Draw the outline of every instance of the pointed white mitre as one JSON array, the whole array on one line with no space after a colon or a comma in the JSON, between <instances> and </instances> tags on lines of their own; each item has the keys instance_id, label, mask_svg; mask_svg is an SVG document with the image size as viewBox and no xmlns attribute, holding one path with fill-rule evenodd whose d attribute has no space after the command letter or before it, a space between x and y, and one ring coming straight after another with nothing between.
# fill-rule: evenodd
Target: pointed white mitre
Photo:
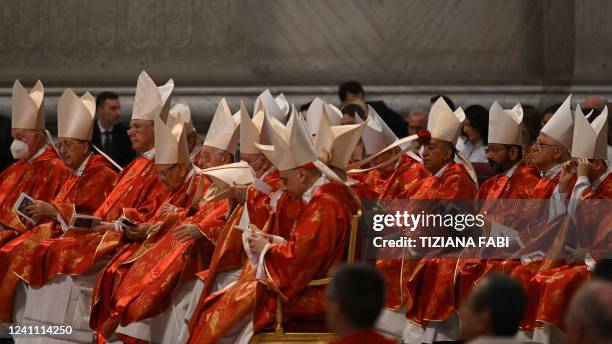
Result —
<instances>
[{"instance_id":1,"label":"pointed white mitre","mask_svg":"<svg viewBox=\"0 0 612 344\"><path fill-rule=\"evenodd\" d=\"M267 145L255 144L258 149L270 160L279 171L285 171L301 167L307 164L311 163L324 175L331 180L342 181L332 170L319 160L314 148L311 136L306 127L306 125L300 114L295 111L295 107L292 106L292 113L286 127L277 120L266 114L264 122L264 126L270 134L270 138L272 145Z\"/></svg>"},{"instance_id":2,"label":"pointed white mitre","mask_svg":"<svg viewBox=\"0 0 612 344\"><path fill-rule=\"evenodd\" d=\"M58 137L79 139L80 140L91 141L95 111L95 99L89 92L85 92L81 98L77 96L72 89L68 88L62 94L58 101Z\"/></svg>"},{"instance_id":3,"label":"pointed white mitre","mask_svg":"<svg viewBox=\"0 0 612 344\"><path fill-rule=\"evenodd\" d=\"M186 138L187 134L182 116L179 112L174 120L167 124L163 122L159 116L155 117L154 125L155 135L155 164L172 164L189 162L189 151Z\"/></svg>"},{"instance_id":4,"label":"pointed white mitre","mask_svg":"<svg viewBox=\"0 0 612 344\"><path fill-rule=\"evenodd\" d=\"M270 134L270 138L273 148L274 153L269 157L270 148L265 145L255 144L268 158L276 167L280 171L293 169L312 162L318 159L314 149L313 143L311 138L300 115L294 109L286 126L286 128L281 122L270 116L266 115L264 122L265 130Z\"/></svg>"},{"instance_id":5,"label":"pointed white mitre","mask_svg":"<svg viewBox=\"0 0 612 344\"><path fill-rule=\"evenodd\" d=\"M244 161L240 161L240 162L228 164L198 171L199 174L206 175L212 182L202 200L208 202L233 196L233 185L245 185L250 184L254 181L255 174L254 170Z\"/></svg>"},{"instance_id":6,"label":"pointed white mitre","mask_svg":"<svg viewBox=\"0 0 612 344\"><path fill-rule=\"evenodd\" d=\"M287 116L289 112L289 104L286 98L281 92L278 97L274 98L268 88L256 98L254 106L253 113L257 113L261 107L272 117L283 123L287 123Z\"/></svg>"},{"instance_id":7,"label":"pointed white mitre","mask_svg":"<svg viewBox=\"0 0 612 344\"><path fill-rule=\"evenodd\" d=\"M607 159L608 135L607 121L608 115L607 105L601 113L590 124L587 118L583 114L578 104L576 109L574 127L571 157L580 157L590 159Z\"/></svg>"},{"instance_id":8,"label":"pointed white mitre","mask_svg":"<svg viewBox=\"0 0 612 344\"><path fill-rule=\"evenodd\" d=\"M574 118L571 108L571 93L540 131L549 136L557 141L570 152L572 150Z\"/></svg>"},{"instance_id":9,"label":"pointed white mitre","mask_svg":"<svg viewBox=\"0 0 612 344\"><path fill-rule=\"evenodd\" d=\"M225 99L226 98L222 98L218 105L212 121L210 125L205 139L203 145L213 147L228 152L233 155L235 153L239 137L239 119L240 113L236 116L232 115Z\"/></svg>"},{"instance_id":10,"label":"pointed white mitre","mask_svg":"<svg viewBox=\"0 0 612 344\"><path fill-rule=\"evenodd\" d=\"M169 111L169 115L167 121L167 125L171 127L178 117L178 114L180 114L184 123L185 129L186 134L188 135L196 131L193 125L191 115L190 109L185 99L180 99Z\"/></svg>"},{"instance_id":11,"label":"pointed white mitre","mask_svg":"<svg viewBox=\"0 0 612 344\"><path fill-rule=\"evenodd\" d=\"M322 116L325 114L332 126L336 126L341 124L342 114L340 110L336 107L323 101L323 100L317 97L313 100L308 108L306 117L306 121L307 127L312 136L316 137L320 124Z\"/></svg>"},{"instance_id":12,"label":"pointed white mitre","mask_svg":"<svg viewBox=\"0 0 612 344\"><path fill-rule=\"evenodd\" d=\"M281 112L285 117L289 114L290 108L290 104L286 96L282 93L280 93L277 97L273 98L276 104L281 111Z\"/></svg>"},{"instance_id":13,"label":"pointed white mitre","mask_svg":"<svg viewBox=\"0 0 612 344\"><path fill-rule=\"evenodd\" d=\"M462 123L465 119L465 115L461 107L454 111L447 105L442 96L435 101L430 110L427 129L431 134L431 138L437 139L449 142L455 146L459 137Z\"/></svg>"},{"instance_id":14,"label":"pointed white mitre","mask_svg":"<svg viewBox=\"0 0 612 344\"><path fill-rule=\"evenodd\" d=\"M362 133L362 138L365 150L368 155L372 155L380 152L394 142L398 140L397 136L393 132L372 107L368 104L368 115L366 123ZM358 115L356 118L358 123L364 122Z\"/></svg>"},{"instance_id":15,"label":"pointed white mitre","mask_svg":"<svg viewBox=\"0 0 612 344\"><path fill-rule=\"evenodd\" d=\"M174 83L172 79L169 79L166 84L157 87L155 83L145 71L142 71L139 76L137 84L132 115L131 119L136 119L154 121L158 115L165 122L169 110L171 95L174 87Z\"/></svg>"},{"instance_id":16,"label":"pointed white mitre","mask_svg":"<svg viewBox=\"0 0 612 344\"><path fill-rule=\"evenodd\" d=\"M29 93L18 80L14 82L12 93L12 128L29 129L44 129L45 125L43 104L44 94L44 87L39 79Z\"/></svg>"},{"instance_id":17,"label":"pointed white mitre","mask_svg":"<svg viewBox=\"0 0 612 344\"><path fill-rule=\"evenodd\" d=\"M489 121L488 142L493 143L511 145L517 145L521 146L523 142L523 137L522 133L523 129L523 111L520 104L516 104L512 109L506 110L504 109L495 101L492 105L489 111Z\"/></svg>"},{"instance_id":18,"label":"pointed white mitre","mask_svg":"<svg viewBox=\"0 0 612 344\"><path fill-rule=\"evenodd\" d=\"M259 154L261 153L254 143L261 143L261 135L264 118L264 112L261 108L251 120L246 111L241 111L240 130L240 152L243 154Z\"/></svg>"},{"instance_id":19,"label":"pointed white mitre","mask_svg":"<svg viewBox=\"0 0 612 344\"><path fill-rule=\"evenodd\" d=\"M320 119L319 126L315 139L314 148L320 160L331 166L342 168L346 167L366 125L365 123L350 125L333 125L326 114L323 114Z\"/></svg>"}]
</instances>

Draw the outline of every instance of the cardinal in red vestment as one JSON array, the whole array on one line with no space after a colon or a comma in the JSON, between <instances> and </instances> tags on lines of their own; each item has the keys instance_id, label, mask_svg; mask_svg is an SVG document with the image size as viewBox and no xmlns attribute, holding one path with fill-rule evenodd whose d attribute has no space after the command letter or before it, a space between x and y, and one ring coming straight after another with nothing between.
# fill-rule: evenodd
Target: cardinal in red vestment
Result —
<instances>
[{"instance_id":1,"label":"cardinal in red vestment","mask_svg":"<svg viewBox=\"0 0 612 344\"><path fill-rule=\"evenodd\" d=\"M18 80L14 82L12 98L12 129L11 133L14 140L11 146L11 153L17 161L6 169L0 175L0 247L20 233L24 232L34 224L20 215L13 210L15 203L23 192L35 200L49 202L59 191L62 184L70 173L61 160L54 149L47 144L47 138L44 127L44 119L43 106L44 90L42 84L39 80L29 93L24 88Z\"/></svg>"},{"instance_id":2,"label":"cardinal in red vestment","mask_svg":"<svg viewBox=\"0 0 612 344\"><path fill-rule=\"evenodd\" d=\"M103 201L118 176L112 166L104 157L91 153L91 137L95 107L95 99L87 92L80 98L69 88L61 96L58 104L59 150L64 163L72 172L61 188L58 194L48 203L38 199L24 210L30 215L39 219L39 223L4 246L0 250L0 319L6 322L10 320L12 300L16 285L19 279L30 280L31 258L38 248L38 244L43 240L58 236L68 229L71 217L75 214L91 215Z\"/></svg>"},{"instance_id":3,"label":"cardinal in red vestment","mask_svg":"<svg viewBox=\"0 0 612 344\"><path fill-rule=\"evenodd\" d=\"M95 226L90 230L71 228L61 237L43 241L33 258L30 284L39 287L45 284L52 277L59 274L77 275L86 271L102 258L119 247L124 239L137 234L137 227L126 227L115 221L123 218L134 224L144 223L152 217L168 194L167 188L157 177L154 161L155 154L153 120L162 111L167 111L170 95L173 85L171 81L159 89L144 71L139 77L134 110L128 133L134 150L143 154L131 162L121 173L116 183L101 205L96 210L93 215L102 218L102 224ZM122 227L126 229L124 234L121 233Z\"/></svg>"}]
</instances>

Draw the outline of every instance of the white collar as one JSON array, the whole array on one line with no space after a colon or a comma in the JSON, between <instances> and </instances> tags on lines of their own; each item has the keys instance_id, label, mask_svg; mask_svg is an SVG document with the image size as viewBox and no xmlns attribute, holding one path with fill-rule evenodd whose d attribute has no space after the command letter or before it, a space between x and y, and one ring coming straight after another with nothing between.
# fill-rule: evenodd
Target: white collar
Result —
<instances>
[{"instance_id":1,"label":"white collar","mask_svg":"<svg viewBox=\"0 0 612 344\"><path fill-rule=\"evenodd\" d=\"M152 148L152 149L143 153L142 154L143 157L150 160L153 160L155 156L155 148Z\"/></svg>"},{"instance_id":2,"label":"white collar","mask_svg":"<svg viewBox=\"0 0 612 344\"><path fill-rule=\"evenodd\" d=\"M510 169L506 172L503 174L507 177L511 177L514 173L520 164L520 163L521 162L517 163Z\"/></svg>"},{"instance_id":3,"label":"white collar","mask_svg":"<svg viewBox=\"0 0 612 344\"><path fill-rule=\"evenodd\" d=\"M88 162L93 154L94 153L90 153L86 158L76 170L72 171L72 174L76 176L82 176L83 173L86 167Z\"/></svg>"},{"instance_id":4,"label":"white collar","mask_svg":"<svg viewBox=\"0 0 612 344\"><path fill-rule=\"evenodd\" d=\"M440 169L434 176L437 177L441 177L442 173L443 174L450 164L451 163L448 163Z\"/></svg>"},{"instance_id":5,"label":"white collar","mask_svg":"<svg viewBox=\"0 0 612 344\"><path fill-rule=\"evenodd\" d=\"M114 124L111 124L110 128L107 129L102 127L100 123L100 122L99 118L96 122L98 127L100 131L100 133L108 132L112 132L113 128L114 128Z\"/></svg>"},{"instance_id":6,"label":"white collar","mask_svg":"<svg viewBox=\"0 0 612 344\"><path fill-rule=\"evenodd\" d=\"M543 178L551 179L559 173L563 167L563 164L557 164L555 165L547 171L541 174Z\"/></svg>"},{"instance_id":7,"label":"white collar","mask_svg":"<svg viewBox=\"0 0 612 344\"><path fill-rule=\"evenodd\" d=\"M311 200L313 196L315 191L321 186L330 182L327 179L323 174L318 180L313 183L308 190L306 190L302 196L302 200L304 204L308 204Z\"/></svg>"},{"instance_id":8,"label":"white collar","mask_svg":"<svg viewBox=\"0 0 612 344\"><path fill-rule=\"evenodd\" d=\"M28 165L29 164L35 160L37 158L44 153L49 146L46 144L38 150L31 158L27 160Z\"/></svg>"}]
</instances>

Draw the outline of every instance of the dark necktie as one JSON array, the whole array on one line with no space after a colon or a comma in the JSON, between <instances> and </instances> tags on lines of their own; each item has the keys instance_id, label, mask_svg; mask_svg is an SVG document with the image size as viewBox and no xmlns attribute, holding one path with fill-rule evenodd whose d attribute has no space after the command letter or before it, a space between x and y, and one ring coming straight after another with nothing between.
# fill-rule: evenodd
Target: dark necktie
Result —
<instances>
[{"instance_id":1,"label":"dark necktie","mask_svg":"<svg viewBox=\"0 0 612 344\"><path fill-rule=\"evenodd\" d=\"M103 143L102 145L102 149L105 153L110 154L112 149L111 134L111 132L107 130L107 131L102 132L102 134L104 137Z\"/></svg>"}]
</instances>

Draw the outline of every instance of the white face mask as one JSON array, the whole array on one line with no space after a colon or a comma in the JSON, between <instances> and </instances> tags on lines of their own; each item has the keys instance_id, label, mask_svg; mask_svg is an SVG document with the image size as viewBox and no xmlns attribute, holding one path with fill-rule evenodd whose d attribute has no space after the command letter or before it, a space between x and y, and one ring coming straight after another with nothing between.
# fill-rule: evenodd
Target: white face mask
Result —
<instances>
[{"instance_id":1,"label":"white face mask","mask_svg":"<svg viewBox=\"0 0 612 344\"><path fill-rule=\"evenodd\" d=\"M14 159L20 160L23 159L29 155L29 151L28 146L25 142L18 140L14 140L10 146L10 150Z\"/></svg>"}]
</instances>

